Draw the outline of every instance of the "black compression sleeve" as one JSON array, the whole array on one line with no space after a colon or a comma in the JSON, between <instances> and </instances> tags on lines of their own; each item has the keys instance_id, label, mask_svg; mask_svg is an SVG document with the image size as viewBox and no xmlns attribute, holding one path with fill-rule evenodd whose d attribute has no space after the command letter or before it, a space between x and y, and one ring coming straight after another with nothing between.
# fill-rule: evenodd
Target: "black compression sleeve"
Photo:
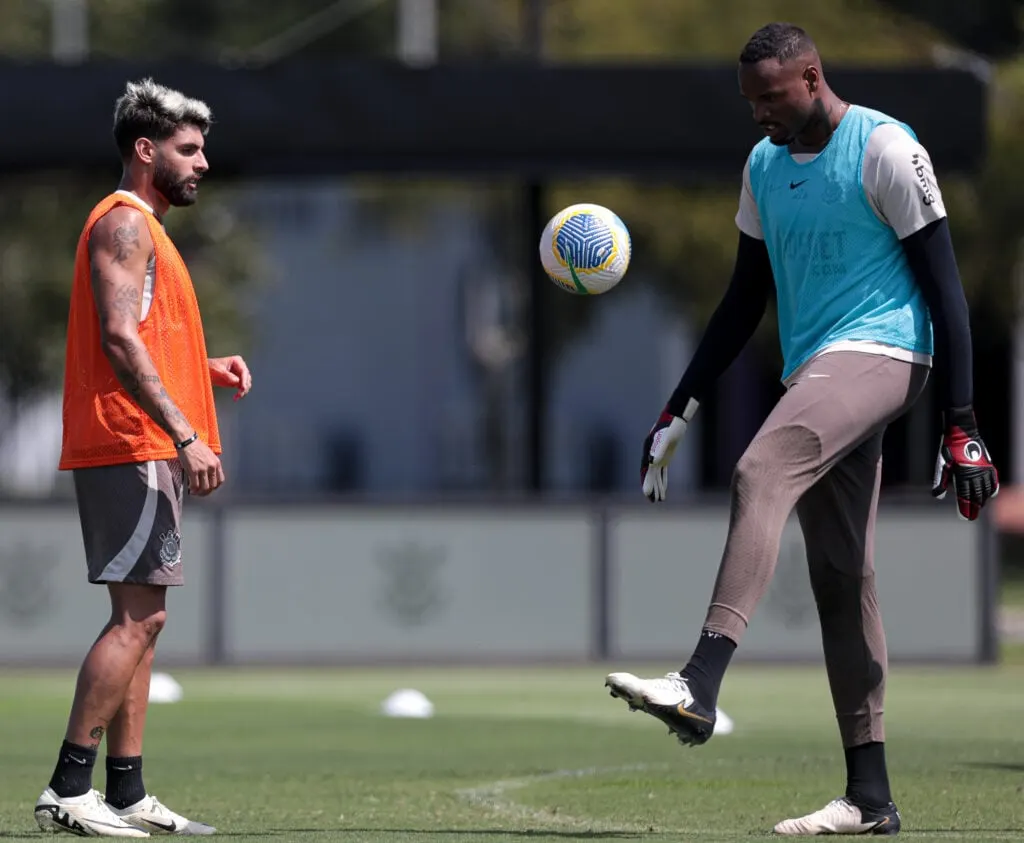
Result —
<instances>
[{"instance_id":1,"label":"black compression sleeve","mask_svg":"<svg viewBox=\"0 0 1024 843\"><path fill-rule=\"evenodd\" d=\"M936 371L946 408L963 408L973 403L973 371L972 346L968 307L958 271L947 221L943 218L933 222L901 241L911 269L922 291L932 317L935 345Z\"/></svg>"},{"instance_id":2,"label":"black compression sleeve","mask_svg":"<svg viewBox=\"0 0 1024 843\"><path fill-rule=\"evenodd\" d=\"M673 415L681 416L689 400L702 401L707 391L732 363L753 334L764 314L774 282L769 256L764 242L740 233L734 270L729 287L712 316L694 355L669 401L666 410Z\"/></svg>"}]
</instances>

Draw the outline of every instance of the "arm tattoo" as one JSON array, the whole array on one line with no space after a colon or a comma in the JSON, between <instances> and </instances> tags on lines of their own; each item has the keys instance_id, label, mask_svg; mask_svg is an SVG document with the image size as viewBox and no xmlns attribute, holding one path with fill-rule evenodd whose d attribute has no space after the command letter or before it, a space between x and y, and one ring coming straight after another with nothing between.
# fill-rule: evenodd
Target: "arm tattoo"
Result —
<instances>
[{"instance_id":1,"label":"arm tattoo","mask_svg":"<svg viewBox=\"0 0 1024 843\"><path fill-rule=\"evenodd\" d=\"M117 287L113 291L113 295L108 297L106 288L114 284L104 277L103 269L94 263L91 269L91 283L102 327L108 315L115 315L129 319L138 325L140 314L140 292L134 284L124 284Z\"/></svg>"},{"instance_id":2,"label":"arm tattoo","mask_svg":"<svg viewBox=\"0 0 1024 843\"><path fill-rule=\"evenodd\" d=\"M187 418L176 405L164 386L158 374L137 374L138 362L134 366L126 365L115 367L115 373L120 383L131 396L157 423L172 439L183 426L188 426ZM137 359L137 353L131 355L133 360Z\"/></svg>"},{"instance_id":3,"label":"arm tattoo","mask_svg":"<svg viewBox=\"0 0 1024 843\"><path fill-rule=\"evenodd\" d=\"M122 224L117 227L113 233L113 238L115 250L115 255L112 262L124 264L140 246L137 226Z\"/></svg>"},{"instance_id":4,"label":"arm tattoo","mask_svg":"<svg viewBox=\"0 0 1024 843\"><path fill-rule=\"evenodd\" d=\"M164 386L145 345L136 334L140 318L140 291L137 284L125 283L106 277L103 268L94 262L91 277L106 352L118 381L139 407L173 439L186 438L192 429L186 417L175 404ZM112 234L114 254L110 264L123 266L140 249L139 230L135 225L120 224Z\"/></svg>"},{"instance_id":5,"label":"arm tattoo","mask_svg":"<svg viewBox=\"0 0 1024 843\"><path fill-rule=\"evenodd\" d=\"M126 391L138 402L141 396L141 391L140 380L131 369L124 367L119 367L114 369L119 381Z\"/></svg>"},{"instance_id":6,"label":"arm tattoo","mask_svg":"<svg viewBox=\"0 0 1024 843\"><path fill-rule=\"evenodd\" d=\"M163 417L170 422L185 422L186 420L184 415L176 406L164 387L161 383L159 392L155 399L155 402ZM160 383L159 377L154 377L155 383Z\"/></svg>"},{"instance_id":7,"label":"arm tattoo","mask_svg":"<svg viewBox=\"0 0 1024 843\"><path fill-rule=\"evenodd\" d=\"M121 286L115 290L111 303L111 308L120 315L133 319L136 323L139 321L140 305L140 297L138 289L133 285L127 284Z\"/></svg>"}]
</instances>

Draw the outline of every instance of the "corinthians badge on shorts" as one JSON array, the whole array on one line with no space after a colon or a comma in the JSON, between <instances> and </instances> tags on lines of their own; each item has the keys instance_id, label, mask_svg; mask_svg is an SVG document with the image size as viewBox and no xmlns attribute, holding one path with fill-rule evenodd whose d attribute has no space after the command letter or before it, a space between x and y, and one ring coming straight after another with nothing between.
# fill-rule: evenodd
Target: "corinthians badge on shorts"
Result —
<instances>
[{"instance_id":1,"label":"corinthians badge on shorts","mask_svg":"<svg viewBox=\"0 0 1024 843\"><path fill-rule=\"evenodd\" d=\"M169 530L159 536L160 544L159 556L162 563L168 567L173 567L181 561L180 536L175 530Z\"/></svg>"}]
</instances>

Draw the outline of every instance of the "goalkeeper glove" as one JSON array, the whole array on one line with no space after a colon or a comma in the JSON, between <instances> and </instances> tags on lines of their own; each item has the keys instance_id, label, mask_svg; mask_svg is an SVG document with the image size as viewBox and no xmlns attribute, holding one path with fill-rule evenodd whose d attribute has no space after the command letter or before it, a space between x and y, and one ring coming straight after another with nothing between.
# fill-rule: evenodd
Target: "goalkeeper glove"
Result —
<instances>
[{"instance_id":1,"label":"goalkeeper glove","mask_svg":"<svg viewBox=\"0 0 1024 843\"><path fill-rule=\"evenodd\" d=\"M667 466L684 434L690 421L698 408L698 402L690 398L681 414L675 415L666 407L644 441L641 469L641 479L644 495L652 502L665 500L667 491Z\"/></svg>"},{"instance_id":2,"label":"goalkeeper glove","mask_svg":"<svg viewBox=\"0 0 1024 843\"><path fill-rule=\"evenodd\" d=\"M936 463L932 494L936 499L944 499L951 475L952 476L960 518L971 521L978 519L983 506L998 493L999 487L998 473L978 430L972 406L953 408L944 413L944 431Z\"/></svg>"}]
</instances>

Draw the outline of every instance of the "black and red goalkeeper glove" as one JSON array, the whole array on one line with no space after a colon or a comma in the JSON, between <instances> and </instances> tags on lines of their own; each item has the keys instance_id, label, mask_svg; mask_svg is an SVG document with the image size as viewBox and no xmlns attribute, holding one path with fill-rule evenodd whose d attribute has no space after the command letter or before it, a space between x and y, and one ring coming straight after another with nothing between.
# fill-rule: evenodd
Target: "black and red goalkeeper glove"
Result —
<instances>
[{"instance_id":1,"label":"black and red goalkeeper glove","mask_svg":"<svg viewBox=\"0 0 1024 843\"><path fill-rule=\"evenodd\" d=\"M999 492L998 472L992 462L988 451L979 433L972 407L962 408L952 408L944 414L944 431L936 463L932 494L937 499L944 499L951 476L955 490L960 518L971 521L978 519L983 506Z\"/></svg>"}]
</instances>

